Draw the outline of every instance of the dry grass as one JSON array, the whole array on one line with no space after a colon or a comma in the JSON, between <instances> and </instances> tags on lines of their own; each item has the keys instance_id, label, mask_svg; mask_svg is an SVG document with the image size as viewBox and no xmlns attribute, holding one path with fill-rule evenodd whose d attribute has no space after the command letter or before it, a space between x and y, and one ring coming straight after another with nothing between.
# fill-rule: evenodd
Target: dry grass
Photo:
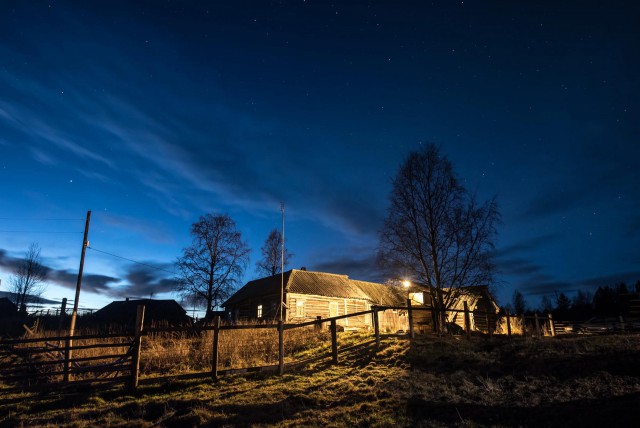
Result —
<instances>
[{"instance_id":1,"label":"dry grass","mask_svg":"<svg viewBox=\"0 0 640 428\"><path fill-rule=\"evenodd\" d=\"M211 362L213 343L213 331L207 331L197 335L182 333L155 333L144 338L141 355L141 376L146 376L198 372L211 370ZM278 332L274 329L245 329L241 330L221 330L219 336L219 369L257 367L278 364ZM316 349L328 344L330 340L327 330L317 331L312 328L302 328L285 331L285 361L303 358L309 349Z\"/></svg>"},{"instance_id":2,"label":"dry grass","mask_svg":"<svg viewBox=\"0 0 640 428\"><path fill-rule=\"evenodd\" d=\"M492 340L425 336L412 341L402 339L384 339L377 355L371 348L361 349L348 356L342 355L338 367L320 363L281 376L227 376L217 381L145 381L136 393L125 393L121 389L109 391L84 390L70 395L4 394L0 400L0 426L334 426L388 427L395 426L637 426L637 404L640 400L640 335L622 335L547 338L536 340L513 337L511 341L496 336ZM339 333L341 347L360 342L369 337L361 334ZM326 352L325 344L316 349ZM309 355L310 349L299 351Z\"/></svg>"},{"instance_id":3,"label":"dry grass","mask_svg":"<svg viewBox=\"0 0 640 428\"><path fill-rule=\"evenodd\" d=\"M187 332L153 333L143 337L142 342L140 364L140 374L141 378L211 371L212 363L213 331L205 331L200 333ZM264 366L278 364L278 332L274 329L240 329L238 330L221 330L219 337L219 369L233 369ZM317 330L312 327L285 330L285 362L312 357L317 350L330 348L330 338L327 329ZM113 355L124 356L130 350L131 336L125 337L108 338L74 339L73 346L113 344L123 344L118 346L106 348L100 347L75 350L72 358L80 358ZM48 346L51 352L34 354L30 361L60 361L60 365L40 365L38 371L49 373L62 370L64 342L50 340L25 344L18 347L26 350ZM120 360L120 357L88 362L79 362L78 366L85 368ZM41 338L54 337L58 335L56 331L41 331L29 338ZM85 330L76 332L77 336L98 334L93 330ZM91 378L92 374L77 374L74 379L79 380ZM60 381L61 374L45 379L49 381ZM121 375L121 372L103 374L103 377Z\"/></svg>"}]
</instances>

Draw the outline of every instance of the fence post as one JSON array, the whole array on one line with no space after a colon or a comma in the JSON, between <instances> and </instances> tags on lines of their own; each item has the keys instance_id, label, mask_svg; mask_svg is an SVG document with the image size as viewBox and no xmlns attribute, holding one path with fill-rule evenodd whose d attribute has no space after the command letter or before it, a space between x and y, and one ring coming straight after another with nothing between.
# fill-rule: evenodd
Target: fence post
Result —
<instances>
[{"instance_id":1,"label":"fence post","mask_svg":"<svg viewBox=\"0 0 640 428\"><path fill-rule=\"evenodd\" d=\"M372 314L374 325L374 330L376 345L376 352L379 348L380 342L379 321L378 315L378 311L376 307L375 307L373 308L372 309Z\"/></svg>"},{"instance_id":2,"label":"fence post","mask_svg":"<svg viewBox=\"0 0 640 428\"><path fill-rule=\"evenodd\" d=\"M507 309L505 309L506 318L507 322L507 332L508 338L511 338L512 331L511 330L510 317L509 310Z\"/></svg>"},{"instance_id":3,"label":"fence post","mask_svg":"<svg viewBox=\"0 0 640 428\"><path fill-rule=\"evenodd\" d=\"M284 324L283 320L278 320L278 327L279 349L279 365L278 372L281 376L284 372Z\"/></svg>"},{"instance_id":4,"label":"fence post","mask_svg":"<svg viewBox=\"0 0 640 428\"><path fill-rule=\"evenodd\" d=\"M337 365L338 363L338 358L337 337L337 324L335 319L332 319L330 329L331 329L332 351L332 363Z\"/></svg>"},{"instance_id":5,"label":"fence post","mask_svg":"<svg viewBox=\"0 0 640 428\"><path fill-rule=\"evenodd\" d=\"M131 389L136 389L138 385L139 367L142 338L142 334L144 319L145 309L145 305L138 305L137 308L135 328L134 336L132 360L130 386Z\"/></svg>"},{"instance_id":6,"label":"fence post","mask_svg":"<svg viewBox=\"0 0 640 428\"><path fill-rule=\"evenodd\" d=\"M62 300L59 318L58 329L58 334L60 337L60 333L64 324L64 321L66 313L67 298L63 298Z\"/></svg>"},{"instance_id":7,"label":"fence post","mask_svg":"<svg viewBox=\"0 0 640 428\"><path fill-rule=\"evenodd\" d=\"M551 313L548 313L548 318L550 329L551 336L555 338L556 334L554 322Z\"/></svg>"},{"instance_id":8,"label":"fence post","mask_svg":"<svg viewBox=\"0 0 640 428\"><path fill-rule=\"evenodd\" d=\"M212 375L215 380L218 376L218 370L217 372L218 364L218 352L219 338L220 320L220 316L218 315L214 317L213 341L212 352Z\"/></svg>"},{"instance_id":9,"label":"fence post","mask_svg":"<svg viewBox=\"0 0 640 428\"><path fill-rule=\"evenodd\" d=\"M523 312L521 316L522 328L522 336L526 336L526 322L525 313Z\"/></svg>"},{"instance_id":10,"label":"fence post","mask_svg":"<svg viewBox=\"0 0 640 428\"><path fill-rule=\"evenodd\" d=\"M541 333L539 319L537 311L536 313L535 311L534 316L535 322L536 336L539 337L541 336Z\"/></svg>"},{"instance_id":11,"label":"fence post","mask_svg":"<svg viewBox=\"0 0 640 428\"><path fill-rule=\"evenodd\" d=\"M317 323L315 326L315 330L317 331L321 331L322 329L322 324L321 319L322 321L322 316L319 315L316 317Z\"/></svg>"},{"instance_id":12,"label":"fence post","mask_svg":"<svg viewBox=\"0 0 640 428\"><path fill-rule=\"evenodd\" d=\"M467 338L470 339L470 328L471 330L470 321L470 315L467 300L463 301L464 311L464 317L465 333Z\"/></svg>"},{"instance_id":13,"label":"fence post","mask_svg":"<svg viewBox=\"0 0 640 428\"><path fill-rule=\"evenodd\" d=\"M624 320L622 315L620 315L619 318L620 326L622 331L625 331L625 325Z\"/></svg>"},{"instance_id":14,"label":"fence post","mask_svg":"<svg viewBox=\"0 0 640 428\"><path fill-rule=\"evenodd\" d=\"M413 317L412 305L411 304L411 299L407 299L408 318L409 328L409 334L411 339L415 338L414 328Z\"/></svg>"}]
</instances>

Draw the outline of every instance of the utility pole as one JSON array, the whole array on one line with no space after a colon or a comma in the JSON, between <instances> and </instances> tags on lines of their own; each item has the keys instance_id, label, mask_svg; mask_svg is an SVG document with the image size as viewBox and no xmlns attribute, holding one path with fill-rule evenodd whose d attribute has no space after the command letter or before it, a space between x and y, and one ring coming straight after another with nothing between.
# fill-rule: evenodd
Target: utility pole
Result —
<instances>
[{"instance_id":1,"label":"utility pole","mask_svg":"<svg viewBox=\"0 0 640 428\"><path fill-rule=\"evenodd\" d=\"M71 374L70 372L72 356L72 352L71 348L73 345L72 337L74 336L76 323L79 300L86 249L88 245L88 239L87 241L91 213L90 209L87 213L81 255L78 277L73 310L70 324L69 335L66 341L65 348L65 355L64 368L63 381L67 382L71 380Z\"/></svg>"},{"instance_id":2,"label":"utility pole","mask_svg":"<svg viewBox=\"0 0 640 428\"><path fill-rule=\"evenodd\" d=\"M80 292L82 281L84 262L85 257L86 249L89 244L88 239L87 241L90 222L91 211L87 212L84 234L79 270L76 289L74 304L71 321L70 330L70 336L73 336L75 328Z\"/></svg>"},{"instance_id":3,"label":"utility pole","mask_svg":"<svg viewBox=\"0 0 640 428\"><path fill-rule=\"evenodd\" d=\"M283 312L285 304L284 303L284 254L285 248L284 225L284 202L281 202L280 207L281 207L282 221L282 235L281 266L281 278L280 301L280 321L283 321Z\"/></svg>"}]
</instances>

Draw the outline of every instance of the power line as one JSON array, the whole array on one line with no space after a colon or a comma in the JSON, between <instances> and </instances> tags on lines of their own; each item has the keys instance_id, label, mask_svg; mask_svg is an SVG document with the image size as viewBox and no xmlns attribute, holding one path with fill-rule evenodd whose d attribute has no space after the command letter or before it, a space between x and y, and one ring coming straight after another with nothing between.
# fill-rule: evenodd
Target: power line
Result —
<instances>
[{"instance_id":1,"label":"power line","mask_svg":"<svg viewBox=\"0 0 640 428\"><path fill-rule=\"evenodd\" d=\"M174 272L161 268L141 262L127 258L125 257L99 250L89 246L87 248L98 252L118 258L134 263L138 264L157 270L163 271L177 276L178 274Z\"/></svg>"},{"instance_id":2,"label":"power line","mask_svg":"<svg viewBox=\"0 0 640 428\"><path fill-rule=\"evenodd\" d=\"M0 217L0 220L9 220L30 221L81 221L85 219L73 218L29 218L7 217Z\"/></svg>"},{"instance_id":3,"label":"power line","mask_svg":"<svg viewBox=\"0 0 640 428\"><path fill-rule=\"evenodd\" d=\"M57 231L47 231L27 230L0 230L0 233L43 233L64 234L72 234L81 233L83 232Z\"/></svg>"}]
</instances>

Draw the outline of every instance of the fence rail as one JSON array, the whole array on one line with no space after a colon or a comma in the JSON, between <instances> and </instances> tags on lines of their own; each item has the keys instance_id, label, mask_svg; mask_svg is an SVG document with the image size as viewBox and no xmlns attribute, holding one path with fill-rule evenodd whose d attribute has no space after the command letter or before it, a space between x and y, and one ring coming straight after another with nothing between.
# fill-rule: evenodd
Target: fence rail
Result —
<instances>
[{"instance_id":1,"label":"fence rail","mask_svg":"<svg viewBox=\"0 0 640 428\"><path fill-rule=\"evenodd\" d=\"M499 315L488 311L470 311L466 304L463 309L447 309L443 314L431 307L414 305L408 299L407 306L375 306L368 310L327 318L318 317L313 320L296 323L279 323L240 325L222 323L220 317L215 317L213 324L190 327L143 328L144 306L139 306L134 331L124 333L90 334L77 336L61 335L48 337L0 340L0 383L14 384L15 388L40 388L98 383L123 383L134 390L140 383L141 366L147 357L143 352L143 344L158 336L181 333L176 340L189 341L203 345L203 335L211 339L208 350L210 368L204 371L147 377L155 379L168 377L180 379L204 377L216 378L222 375L237 373L268 372L283 373L311 363L326 360L338 365L340 356L362 347L380 348L381 337L404 335L413 338L416 333L415 326L431 325L432 331L441 332L447 330L468 336L478 332L480 323L486 330L485 335L524 335L537 337L558 335L572 331L565 323L557 324L550 315L512 315L505 311ZM277 333L277 364L275 359L272 364L257 364L247 367L229 367L229 355L220 355L222 331L233 335L242 330L264 331L267 335ZM330 346L319 355L285 361L285 332L292 332L311 327L316 331L329 331ZM360 343L340 346L337 320L370 315L372 335ZM380 331L380 314L389 311L405 311L408 322L408 331L398 331L385 334ZM263 336L263 343L274 340L274 336ZM446 320L444 328L438 327L442 320ZM124 352L110 351L121 347ZM428 316L417 316L425 311ZM620 320L623 330L625 324Z\"/></svg>"}]
</instances>

